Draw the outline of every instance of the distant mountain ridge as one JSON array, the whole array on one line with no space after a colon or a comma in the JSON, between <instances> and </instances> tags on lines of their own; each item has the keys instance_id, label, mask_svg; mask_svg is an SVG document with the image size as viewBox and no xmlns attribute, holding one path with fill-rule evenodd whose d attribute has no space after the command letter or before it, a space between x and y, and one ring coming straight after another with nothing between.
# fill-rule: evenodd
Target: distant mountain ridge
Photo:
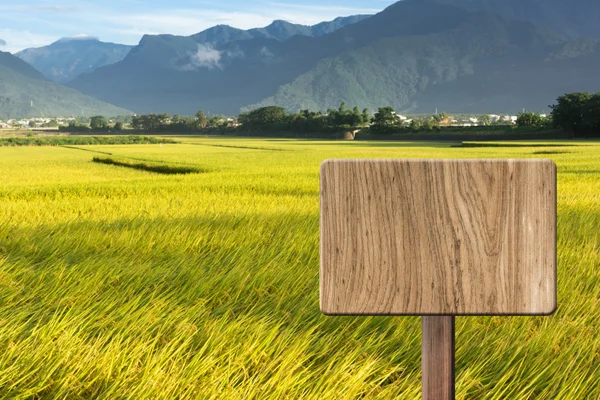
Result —
<instances>
[{"instance_id":1,"label":"distant mountain ridge","mask_svg":"<svg viewBox=\"0 0 600 400\"><path fill-rule=\"evenodd\" d=\"M527 21L543 27L550 28L558 33L571 38L590 36L600 39L600 1L596 0L435 0L441 3L457 6L470 11L486 11L496 13L508 19Z\"/></svg>"},{"instance_id":2,"label":"distant mountain ridge","mask_svg":"<svg viewBox=\"0 0 600 400\"><path fill-rule=\"evenodd\" d=\"M47 46L36 48L30 48L14 54L18 57L30 64L52 81L64 84L85 73L90 73L98 68L116 63L124 59L134 46L102 42L96 38L86 37L62 38ZM234 28L227 25L218 25L196 34L187 37L172 35L144 35L140 44L148 46L155 46L151 42L174 41L189 42L182 47L188 52L197 45L218 46L234 41L258 38L266 38L280 41L284 41L296 35L301 35L314 37L325 35L343 27L369 17L368 15L356 15L348 17L339 17L332 21L324 22L311 26L290 23L282 20L277 20L265 27L246 30ZM157 59L163 56L158 53L157 57L151 58L152 62L162 62ZM176 44L172 50L176 52L180 50ZM159 47L163 44L155 44Z\"/></svg>"},{"instance_id":3,"label":"distant mountain ridge","mask_svg":"<svg viewBox=\"0 0 600 400\"><path fill-rule=\"evenodd\" d=\"M246 30L237 29L227 25L218 25L191 36L189 37L198 43L217 46L234 41L260 38L267 39L273 39L279 41L285 41L296 35L313 37L317 37L332 33L344 27L355 23L370 17L370 15L355 15L347 17L339 17L332 21L322 22L312 26L291 23L283 20L276 20L266 27Z\"/></svg>"},{"instance_id":4,"label":"distant mountain ridge","mask_svg":"<svg viewBox=\"0 0 600 400\"><path fill-rule=\"evenodd\" d=\"M348 17L339 17L332 21L324 22L311 26L290 23L282 20L277 20L265 28L250 29L248 31L253 38L266 38L284 41L295 35L300 35L304 36L317 37L332 33L346 26L353 24L370 17L372 15L355 15Z\"/></svg>"},{"instance_id":5,"label":"distant mountain ridge","mask_svg":"<svg viewBox=\"0 0 600 400\"><path fill-rule=\"evenodd\" d=\"M128 110L111 105L82 94L74 90L48 80L38 71L24 61L9 53L0 51L0 118L13 118L47 116L84 116L101 115L112 116L130 114Z\"/></svg>"},{"instance_id":6,"label":"distant mountain ridge","mask_svg":"<svg viewBox=\"0 0 600 400\"><path fill-rule=\"evenodd\" d=\"M432 113L436 108L450 112L515 112L523 107L548 112L547 106L560 94L574 90L600 90L600 80L594 71L600 60L600 45L597 40L589 39L568 40L549 30L521 21L511 21L487 12L468 12L460 8L434 2L405 0L392 6L359 26L344 32L347 39L370 38L370 43L321 59L316 66L287 84L280 87L275 95L249 107L277 105L293 110L335 108L341 100L373 109L389 104L401 112ZM430 21L435 28L426 33L422 30ZM568 72L576 69L581 73L573 75ZM395 28L388 20L399 22ZM375 32L381 35L376 39Z\"/></svg>"},{"instance_id":7,"label":"distant mountain ridge","mask_svg":"<svg viewBox=\"0 0 600 400\"><path fill-rule=\"evenodd\" d=\"M341 101L372 109L389 104L400 111L425 112L444 107L455 112L512 112L525 108L543 110L564 92L583 89L590 91L600 90L600 79L595 71L600 51L597 40L586 38L569 39L545 26L537 26L523 19L506 18L492 12L449 4L460 0L405 0L394 4L374 16L362 19L320 36L294 35L285 40L287 33L277 38L271 33L243 31L221 25L189 37L167 35L145 36L123 61L81 76L68 85L83 92L139 112L166 112L190 115L201 109L213 113L236 114L242 109L274 104L293 110L304 108L323 110L338 106ZM270 32L288 32L287 24L271 24Z\"/></svg>"},{"instance_id":8,"label":"distant mountain ridge","mask_svg":"<svg viewBox=\"0 0 600 400\"><path fill-rule=\"evenodd\" d=\"M44 47L27 49L14 54L34 67L46 77L54 82L63 83L70 81L83 73L91 72L100 67L121 61L129 52L133 46L102 42L97 39L85 37L86 38L64 38Z\"/></svg>"},{"instance_id":9,"label":"distant mountain ridge","mask_svg":"<svg viewBox=\"0 0 600 400\"><path fill-rule=\"evenodd\" d=\"M311 26L290 23L282 20L277 20L263 28L256 28L244 30L225 25L218 25L193 35L187 36L182 36L166 34L152 35L144 35L138 44L123 61L124 64L132 65L139 64L151 65L153 67L175 67L177 62L189 54L197 52L200 45L200 50L224 47L236 42L256 40L264 40L267 45L269 41L280 42L287 41L295 36L310 37L318 37L326 35L370 17L369 15L357 15L346 17L340 17L328 22L324 22ZM236 49L234 44L230 54L235 54Z\"/></svg>"}]
</instances>

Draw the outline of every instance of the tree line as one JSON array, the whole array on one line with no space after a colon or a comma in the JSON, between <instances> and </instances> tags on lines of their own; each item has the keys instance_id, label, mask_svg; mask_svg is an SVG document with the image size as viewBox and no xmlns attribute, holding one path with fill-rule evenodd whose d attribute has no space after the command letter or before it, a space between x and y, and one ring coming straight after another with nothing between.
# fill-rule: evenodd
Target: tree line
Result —
<instances>
[{"instance_id":1,"label":"tree line","mask_svg":"<svg viewBox=\"0 0 600 400\"><path fill-rule=\"evenodd\" d=\"M111 126L107 120L104 116L92 116L88 124L84 122L80 119L73 121L69 122L69 124L65 126L60 126L58 131L79 133L94 132L120 132L124 130L124 122L120 121L117 121Z\"/></svg>"},{"instance_id":2,"label":"tree line","mask_svg":"<svg viewBox=\"0 0 600 400\"><path fill-rule=\"evenodd\" d=\"M591 94L587 92L576 92L563 95L558 98L556 104L550 106L551 110L551 114L544 118L535 113L529 112L520 113L517 120L518 126L528 126L532 127L551 126L569 133L573 136L586 136L584 137L600 136L600 92L596 94Z\"/></svg>"},{"instance_id":3,"label":"tree line","mask_svg":"<svg viewBox=\"0 0 600 400\"><path fill-rule=\"evenodd\" d=\"M174 131L177 132L192 132L210 128L222 128L227 127L227 118L220 116L208 116L201 110L193 117L185 117L176 114L172 116L166 113L158 114L151 114L135 116L132 118L131 127L136 130L140 130L148 132Z\"/></svg>"},{"instance_id":4,"label":"tree line","mask_svg":"<svg viewBox=\"0 0 600 400\"><path fill-rule=\"evenodd\" d=\"M144 115L137 115L126 118L117 118L115 122L111 123L103 116L94 116L90 118L89 122L79 119L71 122L66 126L59 127L60 131L80 133L89 132L120 132L124 130L127 123L132 130L151 132L193 132L208 128L221 128L227 125L226 118L221 116L206 116L203 111L199 111L194 117L185 117L178 115L170 115L166 113L157 114L151 113Z\"/></svg>"},{"instance_id":5,"label":"tree line","mask_svg":"<svg viewBox=\"0 0 600 400\"><path fill-rule=\"evenodd\" d=\"M307 110L302 110L295 113L288 113L285 108L276 106L269 106L260 108L240 114L238 121L242 126L244 130L273 131L316 132L335 132L360 129L369 125L371 119L368 108L360 111L358 107L350 109L346 107L346 103L342 102L338 109L329 109L326 113Z\"/></svg>"},{"instance_id":6,"label":"tree line","mask_svg":"<svg viewBox=\"0 0 600 400\"><path fill-rule=\"evenodd\" d=\"M557 104L550 106L552 110L552 116L554 124L575 136L600 137L600 92L593 95L587 92L578 92L564 95L557 99Z\"/></svg>"},{"instance_id":7,"label":"tree line","mask_svg":"<svg viewBox=\"0 0 600 400\"><path fill-rule=\"evenodd\" d=\"M121 135L119 136L52 136L30 137L18 137L0 138L0 147L5 146L54 146L77 145L114 145L137 144L172 144L179 143L174 140L134 135Z\"/></svg>"},{"instance_id":8,"label":"tree line","mask_svg":"<svg viewBox=\"0 0 600 400\"><path fill-rule=\"evenodd\" d=\"M133 116L129 122L130 127L135 130L149 132L197 132L209 129L221 129L230 128L242 132L295 132L299 133L312 132L332 132L355 131L368 128L369 132L380 135L423 132L444 130L448 132L465 128L453 125L452 117L445 113L416 117L408 121L396 113L392 106L380 107L372 116L367 108L361 111L358 107L348 108L343 101L337 109L330 109L326 112L306 110L290 113L285 108L277 106L268 106L241 113L236 119L229 119L223 116L206 116L202 110L192 117L165 114L151 114ZM571 93L559 97L556 104L550 106L552 112L546 117L530 111L519 112L515 124L520 127L547 130L560 129L575 136L600 136L600 93L594 95L587 93ZM91 118L89 125L75 120L60 130L72 132L121 132L124 128L124 121L118 121L111 125L103 116L96 116ZM486 127L491 130L513 125L513 121L501 120L492 121L489 115L478 116L477 128Z\"/></svg>"}]
</instances>

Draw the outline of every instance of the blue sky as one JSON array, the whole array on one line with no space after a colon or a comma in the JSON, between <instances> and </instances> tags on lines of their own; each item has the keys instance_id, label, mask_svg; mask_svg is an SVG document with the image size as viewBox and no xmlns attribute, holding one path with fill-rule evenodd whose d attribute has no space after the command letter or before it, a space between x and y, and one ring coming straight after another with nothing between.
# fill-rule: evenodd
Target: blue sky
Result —
<instances>
[{"instance_id":1,"label":"blue sky","mask_svg":"<svg viewBox=\"0 0 600 400\"><path fill-rule=\"evenodd\" d=\"M266 26L275 19L283 19L294 23L313 24L340 16L375 13L394 3L394 0L310 0L306 1L296 0L198 0L111 0L97 1L75 0L0 0L0 50L14 52L30 47L40 47L64 37L87 35L97 37L103 41L136 45L143 34L153 34L168 33L182 35L189 35L218 24L225 24L244 29Z\"/></svg>"}]
</instances>

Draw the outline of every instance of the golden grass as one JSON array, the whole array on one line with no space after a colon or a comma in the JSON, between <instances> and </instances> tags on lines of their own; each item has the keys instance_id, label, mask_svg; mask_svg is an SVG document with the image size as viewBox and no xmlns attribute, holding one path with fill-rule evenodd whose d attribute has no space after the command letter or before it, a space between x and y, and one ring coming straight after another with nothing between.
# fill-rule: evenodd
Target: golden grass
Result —
<instances>
[{"instance_id":1,"label":"golden grass","mask_svg":"<svg viewBox=\"0 0 600 400\"><path fill-rule=\"evenodd\" d=\"M115 157L194 166L209 173L169 176L93 163L94 153L65 148L0 148L0 398L137 399L420 399L420 318L328 317L320 315L318 294L319 164L323 159L364 157L501 158L550 157L558 164L558 312L550 317L457 317L457 399L599 399L600 389L600 146L539 147L507 148L451 148L449 144L181 138L182 145L86 146L89 150L112 153ZM566 153L533 154L552 150Z\"/></svg>"}]
</instances>

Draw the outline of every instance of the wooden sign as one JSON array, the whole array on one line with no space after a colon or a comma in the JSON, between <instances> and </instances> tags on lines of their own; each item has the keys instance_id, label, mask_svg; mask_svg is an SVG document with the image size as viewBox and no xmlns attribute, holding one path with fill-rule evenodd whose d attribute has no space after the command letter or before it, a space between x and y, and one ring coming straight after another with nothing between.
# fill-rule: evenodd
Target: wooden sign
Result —
<instances>
[{"instance_id":1,"label":"wooden sign","mask_svg":"<svg viewBox=\"0 0 600 400\"><path fill-rule=\"evenodd\" d=\"M458 315L548 315L556 310L556 166L551 160L404 160L328 160L321 165L321 311L328 315L422 315L422 364L423 398L429 400L454 399L454 318Z\"/></svg>"},{"instance_id":2,"label":"wooden sign","mask_svg":"<svg viewBox=\"0 0 600 400\"><path fill-rule=\"evenodd\" d=\"M556 307L556 166L551 160L333 160L324 162L321 169L321 306L323 314L335 315L550 315Z\"/></svg>"}]
</instances>

